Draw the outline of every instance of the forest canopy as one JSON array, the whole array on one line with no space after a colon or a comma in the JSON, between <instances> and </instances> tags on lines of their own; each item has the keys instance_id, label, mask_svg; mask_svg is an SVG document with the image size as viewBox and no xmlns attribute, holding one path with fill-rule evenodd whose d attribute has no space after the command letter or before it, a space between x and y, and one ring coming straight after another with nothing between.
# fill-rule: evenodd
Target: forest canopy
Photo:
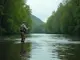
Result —
<instances>
[{"instance_id":1,"label":"forest canopy","mask_svg":"<svg viewBox=\"0 0 80 60\"><path fill-rule=\"evenodd\" d=\"M22 21L26 21L26 25L29 27L31 27L31 23L32 23L30 15L31 15L31 11L29 6L27 5L26 0L0 0L0 35L5 34L10 34L19 33L19 28L22 23ZM30 30L30 29L29 28L29 30Z\"/></svg>"},{"instance_id":2,"label":"forest canopy","mask_svg":"<svg viewBox=\"0 0 80 60\"><path fill-rule=\"evenodd\" d=\"M58 33L65 34L76 35L80 35L80 0L63 0L62 4L61 2L60 4L57 10L58 11L53 11L51 16L48 18L46 26L46 32L49 33L56 33L60 34Z\"/></svg>"}]
</instances>

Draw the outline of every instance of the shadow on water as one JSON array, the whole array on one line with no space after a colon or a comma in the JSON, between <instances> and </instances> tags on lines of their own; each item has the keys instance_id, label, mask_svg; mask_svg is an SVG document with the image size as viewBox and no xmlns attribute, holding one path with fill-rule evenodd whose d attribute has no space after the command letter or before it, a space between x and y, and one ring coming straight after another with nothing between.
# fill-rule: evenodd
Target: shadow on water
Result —
<instances>
[{"instance_id":1,"label":"shadow on water","mask_svg":"<svg viewBox=\"0 0 80 60\"><path fill-rule=\"evenodd\" d=\"M31 43L30 42L24 43L14 43L17 41L13 40L14 41L10 40L0 40L0 60L24 60L22 59L22 55L23 53L26 58L26 60L28 60L28 59L30 56L31 47ZM26 55L28 56L25 56Z\"/></svg>"}]
</instances>

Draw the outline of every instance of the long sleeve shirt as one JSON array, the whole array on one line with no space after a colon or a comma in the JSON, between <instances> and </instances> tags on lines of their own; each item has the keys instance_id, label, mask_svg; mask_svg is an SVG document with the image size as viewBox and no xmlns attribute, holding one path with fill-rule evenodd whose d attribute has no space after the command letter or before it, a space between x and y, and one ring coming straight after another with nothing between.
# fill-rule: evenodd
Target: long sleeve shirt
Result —
<instances>
[{"instance_id":1,"label":"long sleeve shirt","mask_svg":"<svg viewBox=\"0 0 80 60\"><path fill-rule=\"evenodd\" d=\"M20 31L27 31L28 29L25 24L22 24L20 27Z\"/></svg>"},{"instance_id":2,"label":"long sleeve shirt","mask_svg":"<svg viewBox=\"0 0 80 60\"><path fill-rule=\"evenodd\" d=\"M26 29L27 30L28 29L25 24L22 24L21 27Z\"/></svg>"}]
</instances>

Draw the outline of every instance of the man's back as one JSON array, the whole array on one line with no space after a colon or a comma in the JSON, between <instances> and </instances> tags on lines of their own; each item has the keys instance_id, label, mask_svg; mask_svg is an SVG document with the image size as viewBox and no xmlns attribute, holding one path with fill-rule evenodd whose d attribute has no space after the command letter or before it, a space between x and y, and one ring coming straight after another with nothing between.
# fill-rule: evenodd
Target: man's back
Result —
<instances>
[{"instance_id":1,"label":"man's back","mask_svg":"<svg viewBox=\"0 0 80 60\"><path fill-rule=\"evenodd\" d=\"M28 28L27 28L25 24L21 24L20 29L21 32L26 32Z\"/></svg>"}]
</instances>

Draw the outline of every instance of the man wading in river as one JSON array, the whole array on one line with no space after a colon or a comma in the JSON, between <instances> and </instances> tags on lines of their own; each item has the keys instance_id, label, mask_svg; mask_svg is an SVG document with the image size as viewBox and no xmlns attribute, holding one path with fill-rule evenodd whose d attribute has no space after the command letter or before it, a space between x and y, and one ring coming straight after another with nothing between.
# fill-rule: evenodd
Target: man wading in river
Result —
<instances>
[{"instance_id":1,"label":"man wading in river","mask_svg":"<svg viewBox=\"0 0 80 60\"><path fill-rule=\"evenodd\" d=\"M20 27L21 37L21 42L24 42L25 38L26 31L29 29L26 27L24 20Z\"/></svg>"}]
</instances>

